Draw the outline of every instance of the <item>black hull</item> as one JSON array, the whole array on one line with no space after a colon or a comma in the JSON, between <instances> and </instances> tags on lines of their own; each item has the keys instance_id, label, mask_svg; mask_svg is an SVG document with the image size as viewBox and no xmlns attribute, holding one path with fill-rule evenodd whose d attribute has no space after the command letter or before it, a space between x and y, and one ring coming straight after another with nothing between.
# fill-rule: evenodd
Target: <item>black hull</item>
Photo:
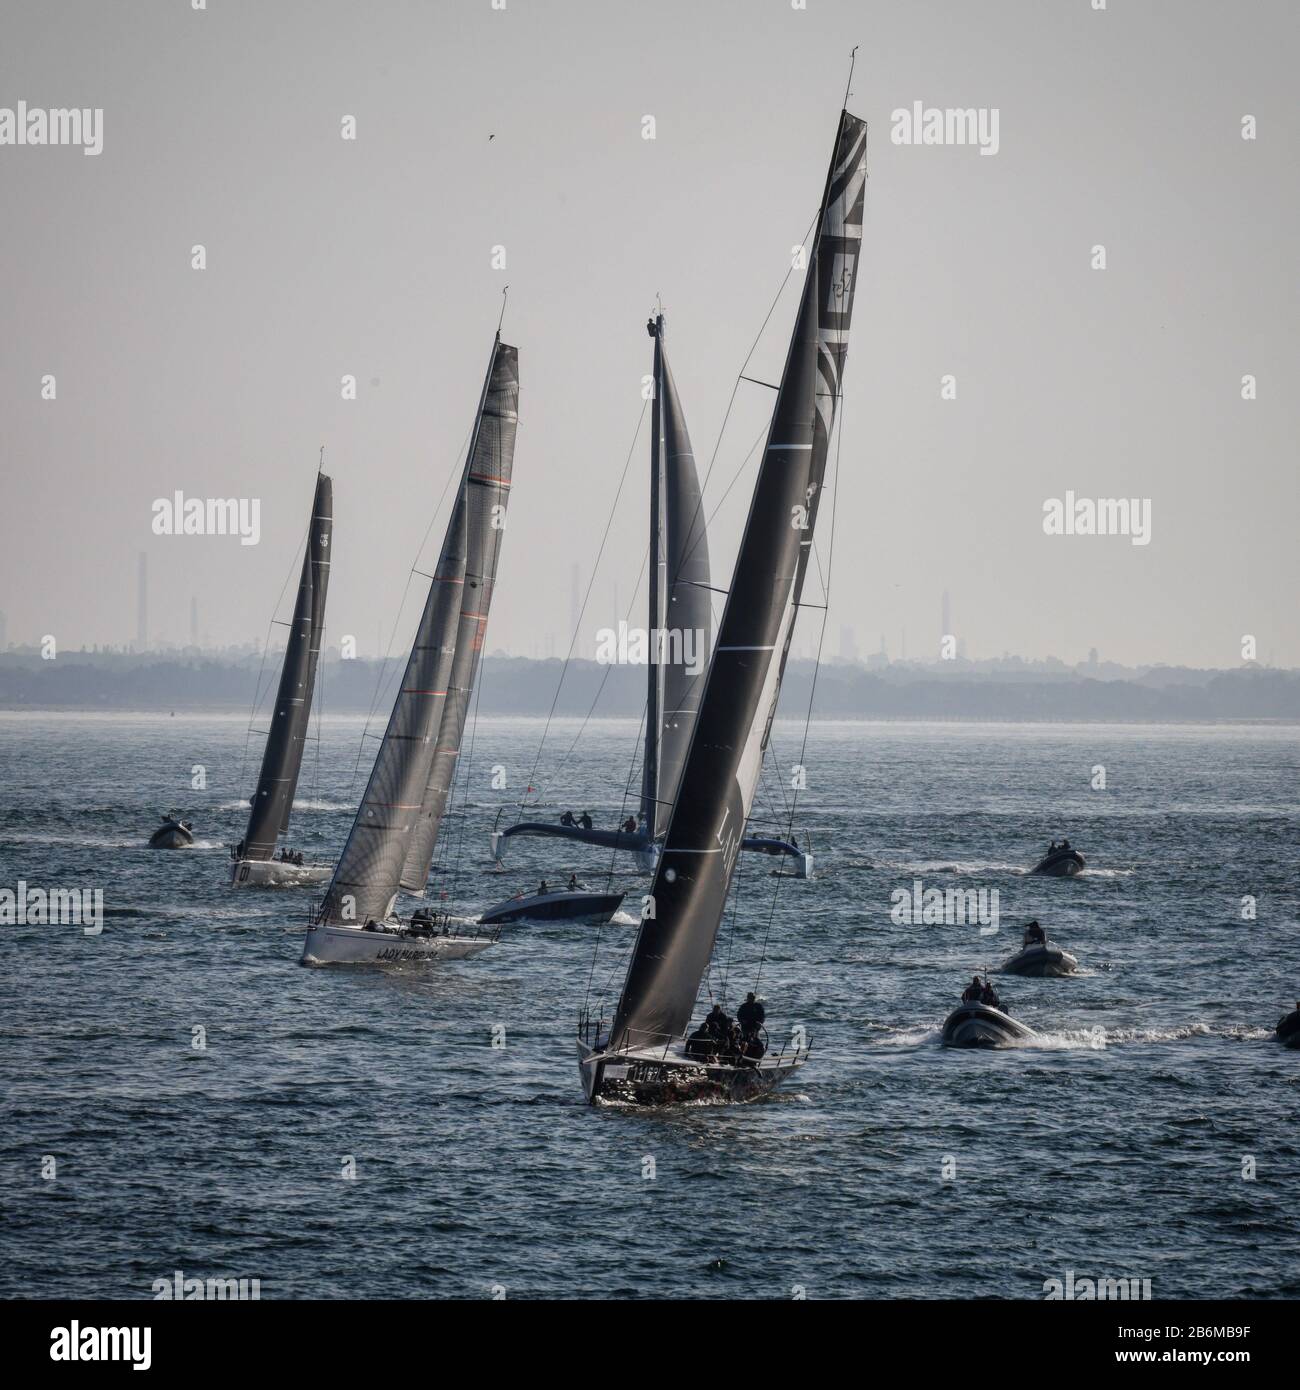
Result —
<instances>
[{"instance_id":1,"label":"black hull","mask_svg":"<svg viewBox=\"0 0 1300 1390\"><path fill-rule=\"evenodd\" d=\"M1000 967L1000 973L1033 978L1053 978L1062 977L1075 973L1078 966L1077 959L1054 944L1048 943L1044 945L1032 945L1024 948Z\"/></svg>"},{"instance_id":2,"label":"black hull","mask_svg":"<svg viewBox=\"0 0 1300 1390\"><path fill-rule=\"evenodd\" d=\"M1276 1036L1285 1048L1300 1050L1300 1008L1280 1019L1276 1029Z\"/></svg>"},{"instance_id":3,"label":"black hull","mask_svg":"<svg viewBox=\"0 0 1300 1390\"><path fill-rule=\"evenodd\" d=\"M1075 876L1083 871L1086 863L1083 855L1078 850L1070 849L1048 854L1034 866L1030 873L1037 875L1067 877Z\"/></svg>"},{"instance_id":4,"label":"black hull","mask_svg":"<svg viewBox=\"0 0 1300 1390\"><path fill-rule=\"evenodd\" d=\"M996 1008L986 1005L969 1003L962 1005L951 1013L943 1026L942 1041L945 1046L968 1048L993 1048L1009 1046L1034 1037L1033 1031Z\"/></svg>"},{"instance_id":5,"label":"black hull","mask_svg":"<svg viewBox=\"0 0 1300 1390\"><path fill-rule=\"evenodd\" d=\"M178 822L168 821L152 834L148 843L150 848L161 849L177 849L192 846L194 838L192 832Z\"/></svg>"},{"instance_id":6,"label":"black hull","mask_svg":"<svg viewBox=\"0 0 1300 1390\"><path fill-rule=\"evenodd\" d=\"M609 921L622 903L624 895L619 893L595 893L579 891L536 894L508 900L484 912L479 919L480 924L489 925L521 921L577 921L595 924Z\"/></svg>"},{"instance_id":7,"label":"black hull","mask_svg":"<svg viewBox=\"0 0 1300 1390\"><path fill-rule=\"evenodd\" d=\"M653 847L653 841L640 831L634 832L568 826L546 822L520 822L498 833L499 842L503 842L517 835L562 839L595 846L631 852L647 852Z\"/></svg>"},{"instance_id":8,"label":"black hull","mask_svg":"<svg viewBox=\"0 0 1300 1390\"><path fill-rule=\"evenodd\" d=\"M656 855L660 843L639 830L635 832L568 826L547 822L520 822L492 835L492 851L494 858L499 859L505 842L517 835L568 840L572 842L647 856ZM741 846L742 851L779 858L786 857L796 859L798 866L797 877L811 877L812 856L789 842L771 837L744 837Z\"/></svg>"}]
</instances>

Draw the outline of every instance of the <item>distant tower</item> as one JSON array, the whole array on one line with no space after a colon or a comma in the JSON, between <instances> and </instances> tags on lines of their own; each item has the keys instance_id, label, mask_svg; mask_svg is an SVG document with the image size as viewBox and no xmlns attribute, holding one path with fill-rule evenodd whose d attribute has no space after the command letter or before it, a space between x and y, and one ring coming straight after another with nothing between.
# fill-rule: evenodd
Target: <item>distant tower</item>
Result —
<instances>
[{"instance_id":1,"label":"distant tower","mask_svg":"<svg viewBox=\"0 0 1300 1390\"><path fill-rule=\"evenodd\" d=\"M906 629L904 625L901 631L900 650L900 661L905 662L907 658L906 635Z\"/></svg>"},{"instance_id":2,"label":"distant tower","mask_svg":"<svg viewBox=\"0 0 1300 1390\"><path fill-rule=\"evenodd\" d=\"M839 632L839 654L841 661L856 662L859 655L853 626L841 625Z\"/></svg>"},{"instance_id":3,"label":"distant tower","mask_svg":"<svg viewBox=\"0 0 1300 1390\"><path fill-rule=\"evenodd\" d=\"M197 648L199 644L198 630L198 609L197 596L192 596L190 607L190 638L191 646Z\"/></svg>"},{"instance_id":4,"label":"distant tower","mask_svg":"<svg viewBox=\"0 0 1300 1390\"><path fill-rule=\"evenodd\" d=\"M1099 662L1099 653L1096 647L1089 648L1088 659L1088 663L1089 667L1094 668L1098 666Z\"/></svg>"},{"instance_id":5,"label":"distant tower","mask_svg":"<svg viewBox=\"0 0 1300 1390\"><path fill-rule=\"evenodd\" d=\"M138 558L137 631L137 646L142 653L148 646L148 587L147 554L141 551Z\"/></svg>"},{"instance_id":6,"label":"distant tower","mask_svg":"<svg viewBox=\"0 0 1300 1390\"><path fill-rule=\"evenodd\" d=\"M952 636L950 593L945 589L942 594L942 626L941 637Z\"/></svg>"}]
</instances>

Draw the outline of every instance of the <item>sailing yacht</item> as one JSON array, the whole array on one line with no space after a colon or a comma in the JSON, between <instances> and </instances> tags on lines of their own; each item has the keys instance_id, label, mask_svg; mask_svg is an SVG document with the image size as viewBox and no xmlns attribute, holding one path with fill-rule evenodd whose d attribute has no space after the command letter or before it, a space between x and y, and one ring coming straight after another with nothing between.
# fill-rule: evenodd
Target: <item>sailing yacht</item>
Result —
<instances>
[{"instance_id":1,"label":"sailing yacht","mask_svg":"<svg viewBox=\"0 0 1300 1390\"><path fill-rule=\"evenodd\" d=\"M394 912L399 890L423 895L449 799L486 633L512 476L518 405L518 354L497 332L445 537L401 683L363 798L323 902L309 922L302 963L425 963L470 956L494 943L495 931L473 932L456 925L446 913L418 909L405 920Z\"/></svg>"},{"instance_id":2,"label":"sailing yacht","mask_svg":"<svg viewBox=\"0 0 1300 1390\"><path fill-rule=\"evenodd\" d=\"M274 857L279 837L287 833L303 757L324 630L332 532L332 480L322 472L318 472L299 586L272 717L245 836L232 850L232 886L323 883L330 875L330 865L304 864Z\"/></svg>"},{"instance_id":3,"label":"sailing yacht","mask_svg":"<svg viewBox=\"0 0 1300 1390\"><path fill-rule=\"evenodd\" d=\"M862 227L866 174L866 123L842 109L801 300L735 569L643 920L612 1020L587 1010L580 1019L576 1048L586 1098L650 1106L691 1101L742 1102L767 1094L807 1060L808 1040L799 1027L780 1049L737 1048L686 1034L704 974L710 960L768 743L809 559L846 356Z\"/></svg>"},{"instance_id":4,"label":"sailing yacht","mask_svg":"<svg viewBox=\"0 0 1300 1390\"><path fill-rule=\"evenodd\" d=\"M516 836L558 838L631 853L642 872L653 873L698 713L704 678L693 655L709 653L713 630L709 551L700 483L682 405L665 350L665 319L661 312L650 319L646 329L654 343L649 507L651 555L648 590L648 649L654 654L648 664L640 804L636 821L611 830L567 822L522 821L491 834L491 856L500 864L506 842ZM812 856L783 839L745 836L741 849L793 858L797 877L811 877Z\"/></svg>"}]
</instances>

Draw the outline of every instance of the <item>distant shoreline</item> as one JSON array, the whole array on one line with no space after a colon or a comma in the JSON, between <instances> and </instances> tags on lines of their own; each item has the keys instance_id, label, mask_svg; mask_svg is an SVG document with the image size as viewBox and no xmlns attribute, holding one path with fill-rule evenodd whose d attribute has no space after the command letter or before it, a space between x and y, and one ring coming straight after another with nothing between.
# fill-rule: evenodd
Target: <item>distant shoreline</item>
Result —
<instances>
[{"instance_id":1,"label":"distant shoreline","mask_svg":"<svg viewBox=\"0 0 1300 1390\"><path fill-rule=\"evenodd\" d=\"M855 663L791 661L782 690L779 716L802 721L809 707L818 722L1191 725L1300 723L1300 672L1251 666L1228 670L1105 667L1105 676L1051 662L1023 663L1012 658L1000 662L902 663L871 667ZM268 709L278 677L278 659L187 654L67 653L52 661L12 650L0 656L0 711L57 713L228 714L247 718L261 679L258 714ZM475 706L484 717L640 719L644 710L646 667L517 658L496 654L485 659ZM323 687L316 709L325 715L387 713L402 663L338 659L323 663Z\"/></svg>"}]
</instances>

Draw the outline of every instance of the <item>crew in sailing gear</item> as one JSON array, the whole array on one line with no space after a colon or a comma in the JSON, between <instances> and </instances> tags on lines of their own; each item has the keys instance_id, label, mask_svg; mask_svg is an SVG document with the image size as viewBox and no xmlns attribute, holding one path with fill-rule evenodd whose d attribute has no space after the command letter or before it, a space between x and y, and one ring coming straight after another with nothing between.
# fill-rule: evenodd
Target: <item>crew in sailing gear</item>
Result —
<instances>
[{"instance_id":1,"label":"crew in sailing gear","mask_svg":"<svg viewBox=\"0 0 1300 1390\"><path fill-rule=\"evenodd\" d=\"M578 882L576 877L576 873L571 874L567 887L572 892L578 888Z\"/></svg>"},{"instance_id":2,"label":"crew in sailing gear","mask_svg":"<svg viewBox=\"0 0 1300 1390\"><path fill-rule=\"evenodd\" d=\"M979 1002L985 1006L997 1009L1003 1009L1001 1001L990 981L986 980L979 997Z\"/></svg>"},{"instance_id":3,"label":"crew in sailing gear","mask_svg":"<svg viewBox=\"0 0 1300 1390\"><path fill-rule=\"evenodd\" d=\"M559 822L562 826L571 827L575 825L575 819L572 812L566 810L559 818Z\"/></svg>"},{"instance_id":4,"label":"crew in sailing gear","mask_svg":"<svg viewBox=\"0 0 1300 1390\"><path fill-rule=\"evenodd\" d=\"M1070 844L1067 838L1063 838L1061 842L1060 849L1065 851L1070 849Z\"/></svg>"},{"instance_id":5,"label":"crew in sailing gear","mask_svg":"<svg viewBox=\"0 0 1300 1390\"><path fill-rule=\"evenodd\" d=\"M687 1057L706 1058L713 1056L716 1050L716 1043L706 1018L699 1028L689 1035L685 1047Z\"/></svg>"},{"instance_id":6,"label":"crew in sailing gear","mask_svg":"<svg viewBox=\"0 0 1300 1390\"><path fill-rule=\"evenodd\" d=\"M1057 844L1055 839L1053 838L1049 845L1047 853L1049 856L1057 851Z\"/></svg>"},{"instance_id":7,"label":"crew in sailing gear","mask_svg":"<svg viewBox=\"0 0 1300 1390\"><path fill-rule=\"evenodd\" d=\"M546 880L542 878L538 891L539 895L544 895L550 892L550 890Z\"/></svg>"},{"instance_id":8,"label":"crew in sailing gear","mask_svg":"<svg viewBox=\"0 0 1300 1390\"><path fill-rule=\"evenodd\" d=\"M739 1006L736 1016L744 1038L748 1040L756 1034L765 1021L765 1010L762 1004L757 1001L754 993L749 991L744 1002Z\"/></svg>"},{"instance_id":9,"label":"crew in sailing gear","mask_svg":"<svg viewBox=\"0 0 1300 1390\"><path fill-rule=\"evenodd\" d=\"M588 812L584 810L578 822L582 829L591 829L593 826L593 822L591 817Z\"/></svg>"},{"instance_id":10,"label":"crew in sailing gear","mask_svg":"<svg viewBox=\"0 0 1300 1390\"><path fill-rule=\"evenodd\" d=\"M979 976L975 975L972 980L971 984L966 987L961 997L962 1003L980 1002L983 986Z\"/></svg>"},{"instance_id":11,"label":"crew in sailing gear","mask_svg":"<svg viewBox=\"0 0 1300 1390\"><path fill-rule=\"evenodd\" d=\"M1044 931L1035 918L1027 924L1023 938L1023 944L1027 946L1035 944L1044 944L1046 940Z\"/></svg>"},{"instance_id":12,"label":"crew in sailing gear","mask_svg":"<svg viewBox=\"0 0 1300 1390\"><path fill-rule=\"evenodd\" d=\"M734 1022L719 1003L715 1003L705 1022L712 1036L719 1041L724 1041L728 1039Z\"/></svg>"},{"instance_id":13,"label":"crew in sailing gear","mask_svg":"<svg viewBox=\"0 0 1300 1390\"><path fill-rule=\"evenodd\" d=\"M626 821L623 822L620 828L624 833L633 834L637 831L637 822L633 817L629 817Z\"/></svg>"}]
</instances>

